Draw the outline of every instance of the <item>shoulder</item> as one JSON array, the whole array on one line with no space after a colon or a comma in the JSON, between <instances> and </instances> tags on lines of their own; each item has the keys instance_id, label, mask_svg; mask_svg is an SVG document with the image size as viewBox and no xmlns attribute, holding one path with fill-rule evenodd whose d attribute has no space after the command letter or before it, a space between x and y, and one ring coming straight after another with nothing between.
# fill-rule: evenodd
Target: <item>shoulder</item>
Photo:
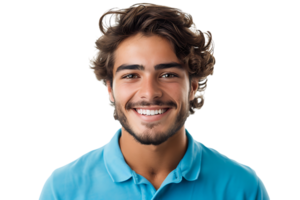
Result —
<instances>
[{"instance_id":1,"label":"shoulder","mask_svg":"<svg viewBox=\"0 0 300 200\"><path fill-rule=\"evenodd\" d=\"M105 165L103 159L103 151L105 146L100 148L87 153L76 160L66 165L55 170L48 179L45 184L39 200L44 200L61 199L59 198L66 199L71 199L76 196L76 192L78 188L87 187L86 181L98 177L106 178L107 174L105 169Z\"/></svg>"},{"instance_id":2,"label":"shoulder","mask_svg":"<svg viewBox=\"0 0 300 200\"><path fill-rule=\"evenodd\" d=\"M264 186L260 179L256 174L254 170L247 166L237 162L229 158L215 150L207 147L200 143L199 144L202 150L201 177L217 188L218 188L221 193L221 190L224 196L228 196L233 199L236 199L237 196L248 199L269 199ZM261 196L264 198L257 198Z\"/></svg>"},{"instance_id":3,"label":"shoulder","mask_svg":"<svg viewBox=\"0 0 300 200\"><path fill-rule=\"evenodd\" d=\"M98 164L102 162L100 161L103 161L103 151L104 147L101 147L101 148L93 150L83 155L77 159L70 163L66 165L55 170L52 175L53 176L56 178L58 178L62 176L67 176L65 175L71 174L74 176L79 176L83 175L91 169L94 168L96 163Z\"/></svg>"}]
</instances>

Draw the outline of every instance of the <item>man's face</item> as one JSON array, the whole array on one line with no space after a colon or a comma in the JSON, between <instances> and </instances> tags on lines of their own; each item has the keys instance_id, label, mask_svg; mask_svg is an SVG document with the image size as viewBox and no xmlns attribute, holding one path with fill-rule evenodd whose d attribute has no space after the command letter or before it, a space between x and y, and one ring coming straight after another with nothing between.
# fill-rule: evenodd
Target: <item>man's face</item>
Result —
<instances>
[{"instance_id":1,"label":"man's face","mask_svg":"<svg viewBox=\"0 0 300 200\"><path fill-rule=\"evenodd\" d=\"M138 34L128 38L121 42L115 52L115 62L113 70L113 88L111 88L109 83L107 84L111 102L115 102L117 116L124 129L138 141L143 144L149 144L158 145L164 142L182 128L189 114L189 101L193 99L197 86L197 82L192 81L192 88L189 87L189 78L188 73L175 54L172 44L167 40L158 36L145 36Z\"/></svg>"}]
</instances>

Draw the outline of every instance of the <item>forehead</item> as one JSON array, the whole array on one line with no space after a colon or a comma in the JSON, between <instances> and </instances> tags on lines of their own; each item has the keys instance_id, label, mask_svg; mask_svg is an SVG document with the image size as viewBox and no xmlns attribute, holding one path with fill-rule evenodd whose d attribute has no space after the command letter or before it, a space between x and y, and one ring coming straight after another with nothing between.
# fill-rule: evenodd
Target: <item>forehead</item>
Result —
<instances>
[{"instance_id":1,"label":"forehead","mask_svg":"<svg viewBox=\"0 0 300 200\"><path fill-rule=\"evenodd\" d=\"M162 63L176 62L180 62L175 53L172 43L168 40L158 35L146 36L139 33L126 39L119 44L115 52L114 73L117 67L121 65L128 64L136 64L145 66L145 68L154 68L155 65Z\"/></svg>"}]
</instances>

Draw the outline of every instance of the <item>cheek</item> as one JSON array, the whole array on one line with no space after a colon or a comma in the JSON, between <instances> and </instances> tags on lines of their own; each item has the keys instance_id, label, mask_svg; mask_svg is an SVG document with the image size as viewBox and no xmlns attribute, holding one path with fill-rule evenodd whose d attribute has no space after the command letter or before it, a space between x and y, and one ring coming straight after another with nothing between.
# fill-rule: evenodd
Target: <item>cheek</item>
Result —
<instances>
[{"instance_id":1,"label":"cheek","mask_svg":"<svg viewBox=\"0 0 300 200\"><path fill-rule=\"evenodd\" d=\"M180 87L171 87L166 91L169 91L175 100L176 99L178 101L180 101L182 97L183 93L183 89Z\"/></svg>"},{"instance_id":2,"label":"cheek","mask_svg":"<svg viewBox=\"0 0 300 200\"><path fill-rule=\"evenodd\" d=\"M134 92L134 88L133 88L128 84L129 85L125 84L123 85L119 85L115 87L114 88L114 94L115 100L119 102L121 104L125 104L129 101L132 96Z\"/></svg>"}]
</instances>

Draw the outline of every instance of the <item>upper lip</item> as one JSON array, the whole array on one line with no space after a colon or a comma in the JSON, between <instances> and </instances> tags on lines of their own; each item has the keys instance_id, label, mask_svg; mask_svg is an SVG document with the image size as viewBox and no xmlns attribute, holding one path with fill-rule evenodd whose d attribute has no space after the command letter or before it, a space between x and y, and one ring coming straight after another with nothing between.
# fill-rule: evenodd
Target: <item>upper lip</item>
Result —
<instances>
[{"instance_id":1,"label":"upper lip","mask_svg":"<svg viewBox=\"0 0 300 200\"><path fill-rule=\"evenodd\" d=\"M153 106L147 107L149 106L145 107L135 107L132 109L137 109L152 110L167 109L171 107L163 107Z\"/></svg>"}]
</instances>

